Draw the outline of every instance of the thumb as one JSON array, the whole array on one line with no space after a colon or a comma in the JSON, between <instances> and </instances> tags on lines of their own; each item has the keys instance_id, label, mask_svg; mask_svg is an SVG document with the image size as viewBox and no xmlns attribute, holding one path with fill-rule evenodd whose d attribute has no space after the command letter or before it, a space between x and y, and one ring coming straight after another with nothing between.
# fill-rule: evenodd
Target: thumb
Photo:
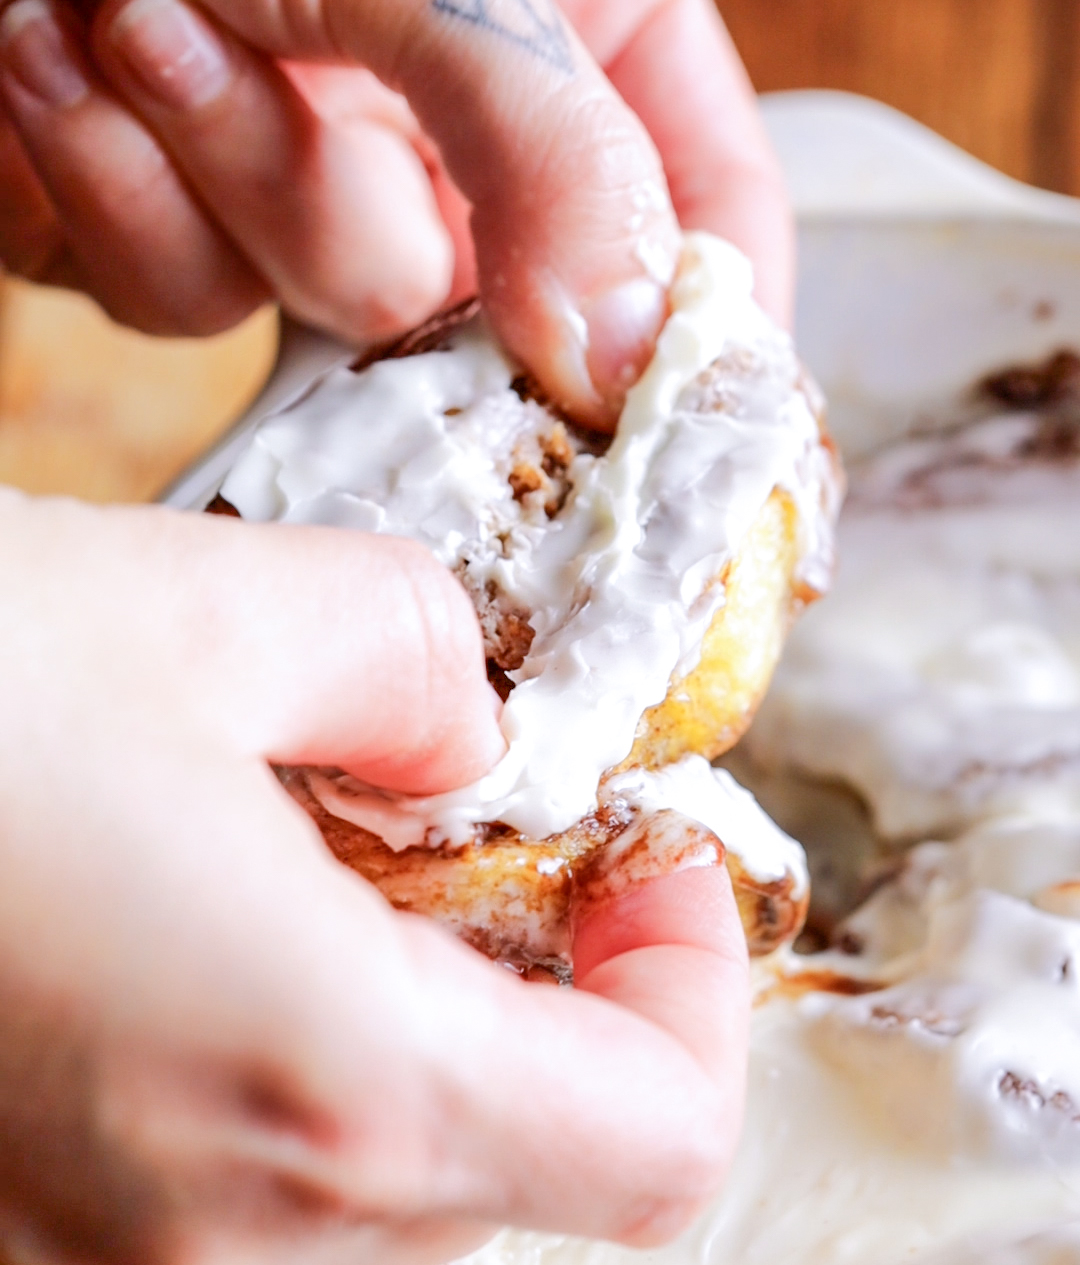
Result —
<instances>
[{"instance_id":1,"label":"thumb","mask_svg":"<svg viewBox=\"0 0 1080 1265\"><path fill-rule=\"evenodd\" d=\"M721 842L711 830L677 812L665 811L644 819L606 848L594 853L576 876L571 912L575 986L632 1010L673 1035L694 1056L704 1071L730 1093L730 1114L736 1116L742 1085L739 1055L746 1045L748 954ZM712 991L712 1005L699 1004Z\"/></svg>"},{"instance_id":2,"label":"thumb","mask_svg":"<svg viewBox=\"0 0 1080 1265\"><path fill-rule=\"evenodd\" d=\"M449 1171L469 1174L473 1200L454 1209L480 1220L616 1240L642 1247L670 1240L715 1194L732 1160L739 1133L745 1082L749 993L746 946L717 837L679 814L662 813L634 828L622 846L597 855L576 884L573 920L574 989L525 986L467 951L445 943L445 934L414 918L398 924L410 943L418 983L427 995L420 1011L438 1025L436 1071L457 1081L452 1100L463 1108L447 1150L437 1151Z\"/></svg>"},{"instance_id":3,"label":"thumb","mask_svg":"<svg viewBox=\"0 0 1080 1265\"><path fill-rule=\"evenodd\" d=\"M247 750L282 763L337 764L373 784L418 794L434 793L468 783L485 773L503 754L506 745L498 726L499 700L487 681L481 637L473 607L457 580L421 546L400 539L319 529L254 526L229 521L202 525L222 529L219 548L230 553L211 580L223 630L219 661L225 676L219 692ZM231 561L245 581L220 592L221 579L232 573Z\"/></svg>"},{"instance_id":4,"label":"thumb","mask_svg":"<svg viewBox=\"0 0 1080 1265\"><path fill-rule=\"evenodd\" d=\"M87 600L90 609L106 605L109 592L120 606L118 660L157 685L164 674L164 688L184 692L180 701L240 755L287 763L335 764L378 786L422 794L448 790L481 777L506 750L498 724L499 700L487 682L480 630L470 601L456 579L423 547L402 539L322 528L247 524L231 518L187 515L151 508L115 508L104 512L30 502L29 511L47 524L46 537L62 556L80 529L100 542ZM38 548L38 572L47 575L61 565Z\"/></svg>"},{"instance_id":5,"label":"thumb","mask_svg":"<svg viewBox=\"0 0 1080 1265\"><path fill-rule=\"evenodd\" d=\"M472 225L482 297L503 342L526 364L552 399L579 419L602 427L613 424L627 389L645 367L666 313L666 290L675 268L678 231L659 157L647 133L550 0L373 0L360 6L350 0L251 2L208 0L217 16L259 47L280 56L337 58L364 64L407 98L426 131L438 144L451 176L473 205Z\"/></svg>"}]
</instances>

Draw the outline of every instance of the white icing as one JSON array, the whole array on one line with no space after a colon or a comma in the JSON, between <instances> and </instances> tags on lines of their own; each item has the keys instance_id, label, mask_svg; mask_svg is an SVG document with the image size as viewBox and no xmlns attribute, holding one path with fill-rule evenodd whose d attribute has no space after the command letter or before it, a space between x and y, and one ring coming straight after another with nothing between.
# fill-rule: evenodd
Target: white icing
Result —
<instances>
[{"instance_id":1,"label":"white icing","mask_svg":"<svg viewBox=\"0 0 1080 1265\"><path fill-rule=\"evenodd\" d=\"M852 499L839 528L840 565L833 595L801 621L749 740L754 758L768 767L797 766L810 774L849 782L867 798L882 833L903 838L932 832L953 832L990 814L1040 805L1080 806L1080 481L1073 466L1010 457L1034 431L1033 418L992 418L947 441L921 441L893 449L852 472Z\"/></svg>"},{"instance_id":2,"label":"white icing","mask_svg":"<svg viewBox=\"0 0 1080 1265\"><path fill-rule=\"evenodd\" d=\"M934 1257L932 1265L1078 1265L1080 1261L1080 1223L1056 1227L1002 1243L981 1234L971 1242Z\"/></svg>"},{"instance_id":3,"label":"white icing","mask_svg":"<svg viewBox=\"0 0 1080 1265\"><path fill-rule=\"evenodd\" d=\"M728 772L713 768L702 757L692 755L656 771L632 770L609 779L604 785L604 797L618 797L647 812L672 809L709 827L754 878L766 883L790 877L795 880L793 894L800 897L809 885L803 848L780 829L760 807L751 793L738 785Z\"/></svg>"},{"instance_id":4,"label":"white icing","mask_svg":"<svg viewBox=\"0 0 1080 1265\"><path fill-rule=\"evenodd\" d=\"M796 898L806 892L809 883L804 850L768 817L750 792L741 787L727 771L714 768L701 756L691 755L656 772L636 768L607 779L600 790L603 803L618 799L649 814L669 809L698 821L713 831L753 878L765 883L791 878ZM313 771L308 773L308 786L326 810L339 818L374 832L392 847L406 847L424 840L415 834L414 818L384 810L388 802L355 779L338 774L331 778Z\"/></svg>"},{"instance_id":5,"label":"white icing","mask_svg":"<svg viewBox=\"0 0 1080 1265\"><path fill-rule=\"evenodd\" d=\"M963 1163L897 1144L895 1131L884 1127L853 1088L847 1071L821 1055L810 1040L798 1003L774 1002L755 1012L751 1041L748 1111L744 1133L725 1191L677 1243L643 1253L604 1243L509 1230L468 1259L468 1265L734 1265L953 1265L982 1263L968 1245L1011 1243L1047 1226L1080 1218L1080 1168ZM1076 1265L1080 1258L1029 1256L989 1258L999 1265Z\"/></svg>"},{"instance_id":6,"label":"white icing","mask_svg":"<svg viewBox=\"0 0 1080 1265\"><path fill-rule=\"evenodd\" d=\"M867 1109L897 1142L947 1161L961 1159L1074 1165L1080 1158L1080 925L1036 910L1028 903L983 888L940 905L929 912L926 941L908 977L894 987L860 997L838 998L822 994L807 998L802 1006L815 1047L846 1074Z\"/></svg>"},{"instance_id":7,"label":"white icing","mask_svg":"<svg viewBox=\"0 0 1080 1265\"><path fill-rule=\"evenodd\" d=\"M857 996L820 991L793 998L766 972L752 1026L749 1107L745 1132L726 1190L679 1243L646 1254L658 1265L1080 1265L1080 786L1070 759L1080 703L1080 463L1015 459L1032 430L1032 419L1008 417L955 437L904 444L854 474L852 503L841 521L841 565L837 591L796 629L776 684L751 735L753 752L772 769L817 773L857 785L883 828L902 837L945 826L958 834L950 843L930 838L906 852L898 872L845 921L845 944L859 952L786 959L789 972L810 966L877 987ZM615 1246L506 1231L469 1265L632 1265L643 1256Z\"/></svg>"},{"instance_id":8,"label":"white icing","mask_svg":"<svg viewBox=\"0 0 1080 1265\"><path fill-rule=\"evenodd\" d=\"M465 840L479 821L501 820L536 839L566 829L595 806L599 776L628 755L641 714L664 697L673 674L689 670L697 660L702 636L724 594L712 581L732 557L775 486L788 490L800 509L805 580L822 585L830 556L833 477L814 416L796 385L800 372L789 341L753 304L750 265L736 249L704 234L689 234L671 296L672 309L651 364L629 395L612 446L604 457L578 456L570 472L572 490L564 507L550 523L541 507L517 503L500 468L521 428L523 404L509 387L516 370L478 327L463 333L452 350L375 364L360 374L338 369L299 404L265 424L226 481L222 493L247 519L331 523L417 538L450 567L467 560L473 580L493 579L504 594L530 611L535 637L502 715L509 752L490 774L463 790L419 800L372 793L350 797L350 820L375 828L394 847L442 839ZM717 356L747 355L761 372L730 377L729 403L721 413L677 405L681 393Z\"/></svg>"}]
</instances>

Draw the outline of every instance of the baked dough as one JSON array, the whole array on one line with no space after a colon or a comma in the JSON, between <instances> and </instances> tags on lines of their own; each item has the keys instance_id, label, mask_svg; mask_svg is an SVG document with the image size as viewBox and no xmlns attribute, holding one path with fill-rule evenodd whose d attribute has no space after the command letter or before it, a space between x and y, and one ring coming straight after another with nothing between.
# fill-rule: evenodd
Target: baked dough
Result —
<instances>
[{"instance_id":1,"label":"baked dough","mask_svg":"<svg viewBox=\"0 0 1080 1265\"><path fill-rule=\"evenodd\" d=\"M512 963L567 969L570 914L597 849L617 849L633 837L673 840L672 813L680 817L686 839L708 835L714 858L726 857L752 953L767 954L798 934L809 893L801 853L727 776L706 764L739 740L765 692L791 619L827 585L840 476L817 396L789 344L752 303L747 261L718 240L691 234L655 360L630 396L613 440L580 431L500 352L474 308L465 308L321 383L304 401L263 427L210 508L248 518L331 523L415 536L458 574L481 619L490 678L506 702L503 724L511 745L503 764L472 788L420 801L387 795L333 770L282 770L282 781L314 817L332 849L400 907L431 914L486 952Z\"/></svg>"}]
</instances>

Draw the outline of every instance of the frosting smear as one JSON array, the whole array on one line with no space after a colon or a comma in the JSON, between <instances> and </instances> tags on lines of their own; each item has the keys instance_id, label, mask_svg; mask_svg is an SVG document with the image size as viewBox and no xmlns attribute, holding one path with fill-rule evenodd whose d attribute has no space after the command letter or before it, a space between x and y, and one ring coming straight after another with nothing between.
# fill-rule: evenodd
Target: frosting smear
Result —
<instances>
[{"instance_id":1,"label":"frosting smear","mask_svg":"<svg viewBox=\"0 0 1080 1265\"><path fill-rule=\"evenodd\" d=\"M752 1024L748 1121L727 1189L680 1242L645 1255L658 1265L1080 1265L1080 553L1080 418L1019 410L987 416L948 432L906 439L850 468L851 495L840 522L840 564L835 592L799 623L740 760L798 788L844 785L861 799L877 833L873 891L833 929L832 948L808 956L788 953L758 966L759 999ZM506 1231L469 1265L631 1265L644 1257L616 1246Z\"/></svg>"},{"instance_id":2,"label":"frosting smear","mask_svg":"<svg viewBox=\"0 0 1080 1265\"><path fill-rule=\"evenodd\" d=\"M468 841L478 823L498 820L537 840L564 830L594 808L601 775L628 756L642 712L663 699L672 678L694 667L705 631L724 597L714 579L734 556L769 495L780 487L796 502L801 534L801 582L822 589L829 572L835 473L807 398L791 343L753 303L750 263L734 248L706 234L689 233L671 293L671 311L650 366L630 394L608 451L573 453L560 505L515 490L505 471L535 405L512 390L520 371L496 346L480 319L456 333L449 349L332 373L301 403L265 423L221 490L245 519L327 523L417 538L476 589L489 587L526 612L531 635L520 665L506 673L512 686L502 718L508 753L488 775L462 790L423 799L404 799L373 790L350 797L354 811L393 847ZM699 374L727 358L721 410L703 397Z\"/></svg>"}]
</instances>

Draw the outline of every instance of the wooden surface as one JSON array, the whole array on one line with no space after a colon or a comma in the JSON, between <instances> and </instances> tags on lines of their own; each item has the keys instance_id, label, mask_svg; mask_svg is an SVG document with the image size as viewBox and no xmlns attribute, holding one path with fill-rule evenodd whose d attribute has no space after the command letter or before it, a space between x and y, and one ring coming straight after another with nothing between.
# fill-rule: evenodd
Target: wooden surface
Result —
<instances>
[{"instance_id":1,"label":"wooden surface","mask_svg":"<svg viewBox=\"0 0 1080 1265\"><path fill-rule=\"evenodd\" d=\"M236 418L257 392L272 363L277 337L276 313L267 309L227 335L201 341L154 339L114 326L86 298L8 280L0 295L0 481L38 493L66 493L97 501L149 500Z\"/></svg>"},{"instance_id":2,"label":"wooden surface","mask_svg":"<svg viewBox=\"0 0 1080 1265\"><path fill-rule=\"evenodd\" d=\"M720 0L720 8L759 91L793 88L836 88L876 97L916 117L972 153L1013 176L1055 190L1080 195L1080 0Z\"/></svg>"},{"instance_id":3,"label":"wooden surface","mask_svg":"<svg viewBox=\"0 0 1080 1265\"><path fill-rule=\"evenodd\" d=\"M968 150L1012 175L1051 188L1080 195L1080 0L720 0L722 10L759 90L833 86L878 97L919 118ZM146 499L211 440L248 402L271 363L275 340L273 316L265 312L231 335L202 344L161 342L117 330L83 301L0 282L0 480L38 491L65 491L96 499Z\"/></svg>"}]
</instances>

